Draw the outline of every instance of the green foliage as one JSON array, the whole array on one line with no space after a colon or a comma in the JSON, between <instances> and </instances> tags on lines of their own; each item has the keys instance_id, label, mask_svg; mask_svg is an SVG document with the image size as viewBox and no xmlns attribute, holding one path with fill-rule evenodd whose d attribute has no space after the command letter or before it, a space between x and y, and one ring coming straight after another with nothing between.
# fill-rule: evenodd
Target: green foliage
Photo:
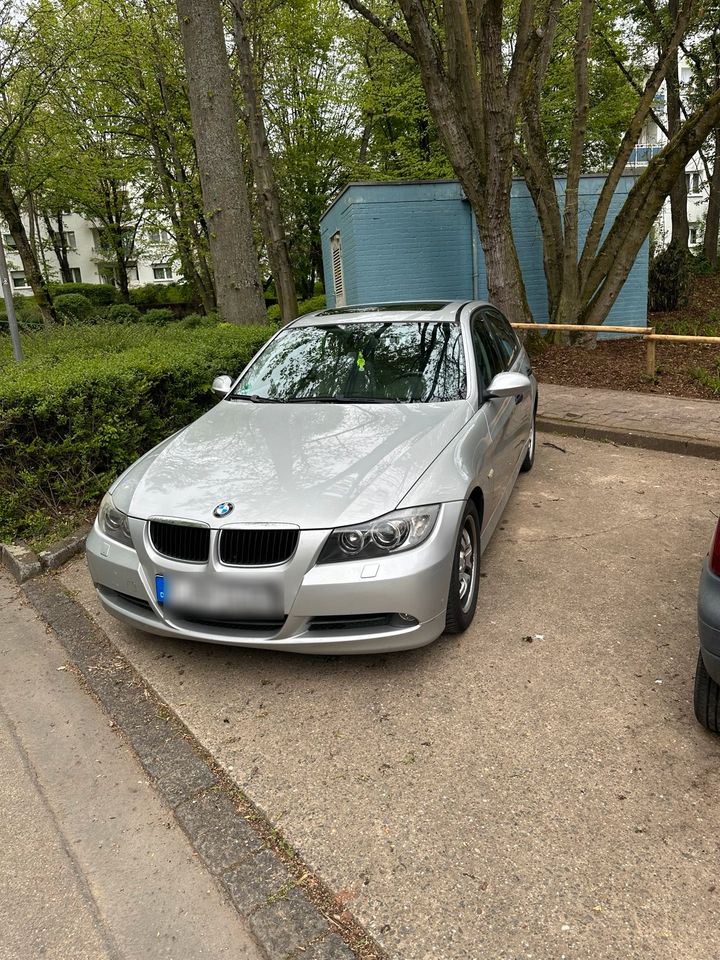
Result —
<instances>
[{"instance_id":1,"label":"green foliage","mask_svg":"<svg viewBox=\"0 0 720 960\"><path fill-rule=\"evenodd\" d=\"M691 273L698 276L711 276L715 274L716 270L707 258L702 250L696 254L690 254L688 260L688 266Z\"/></svg>"},{"instance_id":2,"label":"green foliage","mask_svg":"<svg viewBox=\"0 0 720 960\"><path fill-rule=\"evenodd\" d=\"M112 480L141 454L207 410L214 401L209 390L214 375L238 372L270 335L272 328L217 325L212 329L176 330L174 336L151 326L102 324L55 329L52 335L36 334L24 338L26 361L14 365L8 338L0 342L0 539L39 533L44 519L95 504Z\"/></svg>"},{"instance_id":3,"label":"green foliage","mask_svg":"<svg viewBox=\"0 0 720 960\"><path fill-rule=\"evenodd\" d=\"M146 309L176 305L186 305L192 303L195 297L192 285L185 283L170 283L166 284L160 283L155 284L152 283L130 289L130 303L141 309Z\"/></svg>"},{"instance_id":4,"label":"green foliage","mask_svg":"<svg viewBox=\"0 0 720 960\"><path fill-rule=\"evenodd\" d=\"M141 318L141 314L138 308L131 304L120 303L109 306L105 312L105 320L116 323L137 323Z\"/></svg>"},{"instance_id":5,"label":"green foliage","mask_svg":"<svg viewBox=\"0 0 720 960\"><path fill-rule=\"evenodd\" d=\"M142 322L156 326L164 325L172 322L176 319L173 311L167 307L163 308L154 308L147 311L141 316Z\"/></svg>"},{"instance_id":6,"label":"green foliage","mask_svg":"<svg viewBox=\"0 0 720 960\"><path fill-rule=\"evenodd\" d=\"M118 290L110 284L76 283L67 283L63 284L49 284L49 291L54 302L58 296L73 294L80 294L96 306L106 306L120 301L120 295Z\"/></svg>"},{"instance_id":7,"label":"green foliage","mask_svg":"<svg viewBox=\"0 0 720 960\"><path fill-rule=\"evenodd\" d=\"M324 309L326 305L326 299L324 295L320 295L298 303L299 316L319 310ZM281 319L280 308L277 304L268 308L267 314L269 323L279 323Z\"/></svg>"},{"instance_id":8,"label":"green foliage","mask_svg":"<svg viewBox=\"0 0 720 960\"><path fill-rule=\"evenodd\" d=\"M428 179L451 178L455 176L442 147L428 107L417 63L386 40L378 30L361 18L354 18L350 23L350 53L354 62L355 100L361 116L367 143L366 155L361 155L352 175L352 179ZM373 11L406 35L401 18L397 16L397 5L386 0L379 0L373 4Z\"/></svg>"},{"instance_id":9,"label":"green foliage","mask_svg":"<svg viewBox=\"0 0 720 960\"><path fill-rule=\"evenodd\" d=\"M192 313L183 318L179 323L178 326L184 329L195 329L199 327L216 327L220 322L218 313L203 314L197 313Z\"/></svg>"},{"instance_id":10,"label":"green foliage","mask_svg":"<svg viewBox=\"0 0 720 960\"><path fill-rule=\"evenodd\" d=\"M89 299L80 293L63 293L54 297L53 301L59 321L64 324L88 322L95 314L95 308Z\"/></svg>"},{"instance_id":11,"label":"green foliage","mask_svg":"<svg viewBox=\"0 0 720 960\"><path fill-rule=\"evenodd\" d=\"M650 312L674 311L688 303L690 285L689 254L680 245L673 241L651 261L649 272L648 307Z\"/></svg>"},{"instance_id":12,"label":"green foliage","mask_svg":"<svg viewBox=\"0 0 720 960\"><path fill-rule=\"evenodd\" d=\"M41 329L43 325L43 319L38 305L32 296L19 296L14 299L14 303L17 322L21 331L33 331ZM8 333L7 316L2 300L0 300L0 335Z\"/></svg>"},{"instance_id":13,"label":"green foliage","mask_svg":"<svg viewBox=\"0 0 720 960\"><path fill-rule=\"evenodd\" d=\"M714 370L710 370L703 368L698 368L690 369L689 373L692 378L711 390L720 397L720 363Z\"/></svg>"},{"instance_id":14,"label":"green foliage","mask_svg":"<svg viewBox=\"0 0 720 960\"><path fill-rule=\"evenodd\" d=\"M614 160L618 145L633 114L638 98L619 64L623 64L628 74L642 87L645 70L630 58L628 50L628 30L623 19L627 14L627 6L615 0L610 0L601 7L597 5L594 11L588 66L589 74L589 108L586 139L583 155L584 172L607 170ZM580 5L579 0L567 0L561 7L552 57L547 70L541 103L541 113L550 164L558 175L566 170L575 105L574 64L575 38Z\"/></svg>"}]
</instances>

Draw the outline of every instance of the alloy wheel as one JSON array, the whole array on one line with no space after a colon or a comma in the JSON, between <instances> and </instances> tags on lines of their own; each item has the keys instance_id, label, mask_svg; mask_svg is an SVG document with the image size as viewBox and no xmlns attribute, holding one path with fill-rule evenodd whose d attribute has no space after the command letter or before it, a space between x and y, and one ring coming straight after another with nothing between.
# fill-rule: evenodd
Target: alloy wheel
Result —
<instances>
[{"instance_id":1,"label":"alloy wheel","mask_svg":"<svg viewBox=\"0 0 720 960\"><path fill-rule=\"evenodd\" d=\"M460 538L458 554L458 588L460 605L463 612L467 612L472 602L474 591L477 569L477 531L473 515L468 515L465 519Z\"/></svg>"}]
</instances>

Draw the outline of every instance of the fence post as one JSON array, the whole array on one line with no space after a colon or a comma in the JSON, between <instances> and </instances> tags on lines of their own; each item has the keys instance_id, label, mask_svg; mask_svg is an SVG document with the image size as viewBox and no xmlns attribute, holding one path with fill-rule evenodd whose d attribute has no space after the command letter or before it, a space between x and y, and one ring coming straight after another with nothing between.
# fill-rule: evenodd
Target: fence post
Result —
<instances>
[{"instance_id":1,"label":"fence post","mask_svg":"<svg viewBox=\"0 0 720 960\"><path fill-rule=\"evenodd\" d=\"M646 335L646 376L654 381L656 372L656 341ZM655 334L655 328L651 326L650 331L651 336Z\"/></svg>"}]
</instances>

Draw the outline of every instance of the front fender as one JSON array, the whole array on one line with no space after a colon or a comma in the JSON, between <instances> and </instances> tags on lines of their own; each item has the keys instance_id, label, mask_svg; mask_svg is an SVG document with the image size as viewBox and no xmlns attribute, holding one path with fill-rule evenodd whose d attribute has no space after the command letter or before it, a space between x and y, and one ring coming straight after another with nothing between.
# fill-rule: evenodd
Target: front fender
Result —
<instances>
[{"instance_id":1,"label":"front fender","mask_svg":"<svg viewBox=\"0 0 720 960\"><path fill-rule=\"evenodd\" d=\"M425 470L399 504L398 508L418 506L425 504L467 500L473 490L479 486L488 501L488 490L484 489L482 465L491 444L491 438L486 416L481 407L451 442Z\"/></svg>"}]
</instances>

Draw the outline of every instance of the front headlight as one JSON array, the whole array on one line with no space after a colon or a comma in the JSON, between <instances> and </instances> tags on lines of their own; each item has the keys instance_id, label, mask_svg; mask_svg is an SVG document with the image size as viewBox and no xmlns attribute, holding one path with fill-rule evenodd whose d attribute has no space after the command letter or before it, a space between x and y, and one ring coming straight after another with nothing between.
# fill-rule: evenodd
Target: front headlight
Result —
<instances>
[{"instance_id":1,"label":"front headlight","mask_svg":"<svg viewBox=\"0 0 720 960\"><path fill-rule=\"evenodd\" d=\"M102 501L98 514L98 524L101 531L107 536L124 545L133 546L127 515L115 507L113 500L110 493L106 493Z\"/></svg>"},{"instance_id":2,"label":"front headlight","mask_svg":"<svg viewBox=\"0 0 720 960\"><path fill-rule=\"evenodd\" d=\"M359 559L365 560L390 555L416 547L428 538L434 527L439 511L439 504L395 511L369 522L348 527L338 528L332 531L318 559L318 564L337 562Z\"/></svg>"}]
</instances>

